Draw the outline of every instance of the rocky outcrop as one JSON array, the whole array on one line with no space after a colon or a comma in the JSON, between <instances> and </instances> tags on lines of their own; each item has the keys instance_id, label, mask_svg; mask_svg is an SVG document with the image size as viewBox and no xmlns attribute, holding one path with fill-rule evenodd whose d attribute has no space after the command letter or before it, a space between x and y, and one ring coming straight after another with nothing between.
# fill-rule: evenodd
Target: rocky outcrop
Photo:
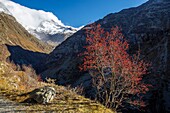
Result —
<instances>
[{"instance_id":1,"label":"rocky outcrop","mask_svg":"<svg viewBox=\"0 0 170 113\"><path fill-rule=\"evenodd\" d=\"M169 60L170 54L169 42L170 34L170 0L151 0L138 7L123 10L117 13L107 15L107 16L102 19L95 22L96 24L100 24L104 29L109 31L113 26L117 26L121 27L123 33L129 42L131 46L129 52L134 54L139 48L142 52L141 57L147 61L151 62L154 70L152 74L162 75L157 81L154 77L148 79L154 84L160 85L160 89L167 87L167 91L163 94L167 95L170 90L168 88L168 79L170 65L170 58ZM91 95L92 91L88 89L91 87L90 82L91 78L89 75L79 71L78 67L81 61L77 54L81 53L84 49L83 47L86 43L85 38L85 30L88 29L88 25L81 30L76 33L65 41L55 49L45 61L45 65L41 70L43 78L48 77L52 78L56 78L58 82L56 83L65 85L67 84L71 84L74 86L82 84L86 89L86 94ZM166 101L170 100L170 97L163 100ZM166 104L166 111L170 105ZM165 84L165 78L167 81ZM160 104L164 106L163 103Z\"/></svg>"},{"instance_id":2,"label":"rocky outcrop","mask_svg":"<svg viewBox=\"0 0 170 113\"><path fill-rule=\"evenodd\" d=\"M47 86L39 88L38 88L28 93L20 95L23 96L25 95L26 97L28 94L29 98L26 100L25 101L25 102L29 102L30 101L31 102L36 101L37 103L44 104L51 102L54 98L56 94L56 90L52 87L51 86Z\"/></svg>"}]
</instances>

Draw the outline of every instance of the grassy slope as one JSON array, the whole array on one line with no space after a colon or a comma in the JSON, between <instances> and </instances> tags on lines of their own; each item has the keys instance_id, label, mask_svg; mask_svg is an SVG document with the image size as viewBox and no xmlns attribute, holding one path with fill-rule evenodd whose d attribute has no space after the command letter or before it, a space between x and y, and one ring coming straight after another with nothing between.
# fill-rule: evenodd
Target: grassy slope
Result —
<instances>
[{"instance_id":1,"label":"grassy slope","mask_svg":"<svg viewBox=\"0 0 170 113\"><path fill-rule=\"evenodd\" d=\"M75 93L66 89L61 86L59 86L55 85L54 88L59 92L51 103L46 105L36 104L27 104L26 112L27 111L50 111L61 112L65 112L80 113L78 112L87 113L112 113L112 111L108 109L107 109L102 105L93 101L90 100L78 95ZM21 94L21 91L8 91L2 90L1 89L0 94L5 93L5 96L11 100L14 101L19 102L23 101L26 97L20 97L19 94Z\"/></svg>"},{"instance_id":2,"label":"grassy slope","mask_svg":"<svg viewBox=\"0 0 170 113\"><path fill-rule=\"evenodd\" d=\"M47 83L39 82L38 83L37 78L31 78L28 76L29 72L17 71L10 67L15 67L10 64L5 62L1 62L0 65L0 96L4 96L13 101L17 103L19 103L19 105L21 108L25 106L25 111L23 112L35 112L46 111L51 112L51 111L55 112L84 113L112 113L112 111L108 109L107 109L102 105L98 103L83 97L70 90L66 89L65 87ZM56 97L54 99L51 103L46 105L36 104L29 104L27 103L26 105L22 103L24 100L28 98L28 96L19 96L22 94L30 91L38 87L47 86L45 85L52 86L56 89L57 93Z\"/></svg>"},{"instance_id":3,"label":"grassy slope","mask_svg":"<svg viewBox=\"0 0 170 113\"><path fill-rule=\"evenodd\" d=\"M4 44L13 45L17 45L25 49L38 52L44 52L49 53L52 49L52 47L42 42L27 32L16 20L16 19L11 16L4 13L0 13L0 45Z\"/></svg>"}]
</instances>

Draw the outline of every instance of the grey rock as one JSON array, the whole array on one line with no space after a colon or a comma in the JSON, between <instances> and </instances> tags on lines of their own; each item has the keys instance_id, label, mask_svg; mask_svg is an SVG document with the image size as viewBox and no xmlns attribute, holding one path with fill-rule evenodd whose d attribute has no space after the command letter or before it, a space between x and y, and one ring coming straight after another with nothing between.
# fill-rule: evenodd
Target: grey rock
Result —
<instances>
[{"instance_id":1,"label":"grey rock","mask_svg":"<svg viewBox=\"0 0 170 113\"><path fill-rule=\"evenodd\" d=\"M51 102L54 98L56 94L56 90L52 87L48 86L44 86L46 87L38 88L28 93L22 95L29 95L29 99L32 99L36 101L37 103L44 104Z\"/></svg>"}]
</instances>

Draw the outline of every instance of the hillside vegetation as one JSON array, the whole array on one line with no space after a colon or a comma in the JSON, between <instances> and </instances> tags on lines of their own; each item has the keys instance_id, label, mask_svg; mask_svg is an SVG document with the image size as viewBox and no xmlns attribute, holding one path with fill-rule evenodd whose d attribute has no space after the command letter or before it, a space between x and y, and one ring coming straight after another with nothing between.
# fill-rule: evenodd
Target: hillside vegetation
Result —
<instances>
[{"instance_id":1,"label":"hillside vegetation","mask_svg":"<svg viewBox=\"0 0 170 113\"><path fill-rule=\"evenodd\" d=\"M45 111L52 112L69 112L76 113L74 112L91 113L112 113L112 111L106 108L98 103L85 98L81 96L76 93L76 90L72 90L65 87L56 85L52 83L47 83L41 82L39 77L37 77L32 69L28 67L24 67L25 71L16 71L19 70L18 67L11 63L3 62L1 62L0 65L0 96L4 96L18 104L19 107L17 107L18 110L23 109L24 106L24 112L41 112ZM21 94L32 91L34 89L43 86L52 86L56 89L57 93L55 98L50 104L44 105L39 104L21 103L29 97L27 96L20 96Z\"/></svg>"}]
</instances>

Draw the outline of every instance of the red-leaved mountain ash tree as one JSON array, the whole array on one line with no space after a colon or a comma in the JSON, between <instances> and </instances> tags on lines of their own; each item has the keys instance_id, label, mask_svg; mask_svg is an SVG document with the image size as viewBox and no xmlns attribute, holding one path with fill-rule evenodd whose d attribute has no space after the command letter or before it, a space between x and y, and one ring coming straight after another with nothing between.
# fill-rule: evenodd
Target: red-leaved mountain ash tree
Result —
<instances>
[{"instance_id":1,"label":"red-leaved mountain ash tree","mask_svg":"<svg viewBox=\"0 0 170 113\"><path fill-rule=\"evenodd\" d=\"M136 97L140 96L140 94L145 93L149 90L148 87L149 85L142 82L143 75L147 74L147 69L149 65L149 64L144 62L144 61L139 59L139 53L135 55L131 55L131 57L127 52L128 48L129 50L129 45L120 31L118 27L114 27L108 32L104 31L104 29L102 29L100 25L94 26L96 25L92 25L86 32L87 36L86 38L87 46L85 46L86 51L82 54L83 58L84 56L83 63L80 67L81 70L88 71L92 77L93 79L93 85L95 86L97 94L96 96L97 100L101 102L107 107L116 109L122 105L123 103L127 103L139 106L143 106L145 105L143 101L139 99L136 100Z\"/></svg>"}]
</instances>

